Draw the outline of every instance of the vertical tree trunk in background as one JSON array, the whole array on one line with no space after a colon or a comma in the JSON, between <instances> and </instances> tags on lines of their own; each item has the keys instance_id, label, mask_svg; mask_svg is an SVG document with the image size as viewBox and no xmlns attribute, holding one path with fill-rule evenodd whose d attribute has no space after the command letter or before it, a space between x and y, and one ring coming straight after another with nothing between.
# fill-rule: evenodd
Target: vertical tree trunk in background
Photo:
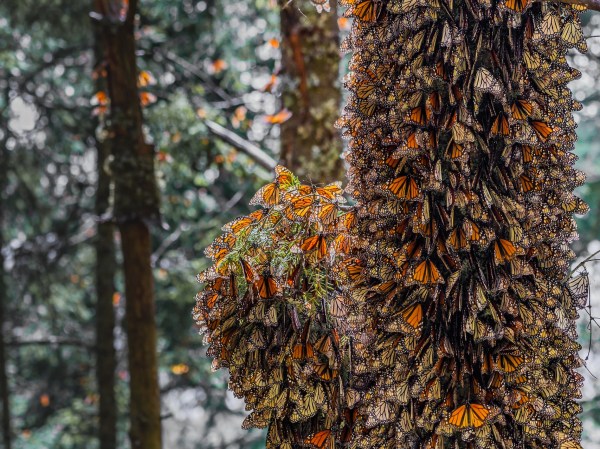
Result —
<instances>
[{"instance_id":1,"label":"vertical tree trunk in background","mask_svg":"<svg viewBox=\"0 0 600 449\"><path fill-rule=\"evenodd\" d=\"M4 207L5 207L3 195L6 189L8 169L8 163L9 153L6 147L7 131L4 131L2 139L0 142L0 399L2 403L1 422L2 438L4 449L11 449L10 403L10 397L8 385L6 347L5 334L5 308L8 298L6 290L4 267L4 259L2 251L4 244ZM8 96L8 90L5 91L3 106L7 107L9 99ZM0 129L7 129L4 116L0 116L1 125Z\"/></svg>"},{"instance_id":2,"label":"vertical tree trunk in background","mask_svg":"<svg viewBox=\"0 0 600 449\"><path fill-rule=\"evenodd\" d=\"M158 195L154 172L154 159L153 148L145 142L142 127L143 120L137 86L138 73L135 54L136 45L134 34L137 0L131 0L127 3L117 0L95 0L95 10L102 24L103 45L106 61L108 89L110 104L110 123L111 153L114 157L112 168L115 190L114 215L120 231L124 263L129 372L130 376L130 440L133 449L159 449L161 444L160 401L157 368L154 286L151 264L151 242L148 222L158 220Z\"/></svg>"},{"instance_id":3,"label":"vertical tree trunk in background","mask_svg":"<svg viewBox=\"0 0 600 449\"><path fill-rule=\"evenodd\" d=\"M281 157L283 164L303 178L309 177L317 182L342 178L344 172L341 158L342 144L334 124L339 115L341 93L338 80L340 59L339 46L339 34L335 1L331 1L331 12L320 14L310 5L300 11L298 2L279 0L281 11L281 23L282 77L283 83L282 98L283 106L293 113L292 117L281 125Z\"/></svg>"},{"instance_id":4,"label":"vertical tree trunk in background","mask_svg":"<svg viewBox=\"0 0 600 449\"><path fill-rule=\"evenodd\" d=\"M95 242L96 262L95 284L96 296L96 375L99 395L99 433L100 449L116 449L117 443L116 434L117 406L115 394L115 381L116 359L114 344L114 335L115 319L112 300L115 289L114 281L116 272L116 263L114 233L114 225L101 219L97 226L97 233ZM110 154L110 145L105 141L97 141L97 171L98 175L95 210L97 216L101 217L106 214L110 206L110 195L111 181L105 165ZM101 29L97 24L94 29L96 68L103 63L103 53ZM95 86L98 91L106 89L104 80L100 76Z\"/></svg>"}]
</instances>

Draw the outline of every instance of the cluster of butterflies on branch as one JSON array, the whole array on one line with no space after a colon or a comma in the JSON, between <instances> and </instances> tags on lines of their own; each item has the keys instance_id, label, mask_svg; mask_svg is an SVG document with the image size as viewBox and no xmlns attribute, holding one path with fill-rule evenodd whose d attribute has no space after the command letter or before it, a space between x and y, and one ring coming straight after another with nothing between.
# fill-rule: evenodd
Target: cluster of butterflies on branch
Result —
<instances>
[{"instance_id":1,"label":"cluster of butterflies on branch","mask_svg":"<svg viewBox=\"0 0 600 449\"><path fill-rule=\"evenodd\" d=\"M580 74L568 66L565 55L568 48L586 49L578 17L581 7L548 1L518 0L341 0L355 24L342 48L353 53L345 86L351 94L338 125L347 139L348 187L355 204L347 206L339 183L320 186L303 185L285 168L277 167L275 180L261 189L251 201L262 208L225 226L224 233L206 251L215 264L199 277L207 285L197 298L194 316L206 337L215 368L229 368L231 390L245 401L250 412L244 427L268 427L267 447L362 448L539 448L580 449L581 423L578 417L581 382L575 319L589 297L586 273L569 276L570 244L577 236L573 215L587 213L587 205L572 193L585 179L573 166L575 133L572 111L581 108L565 85Z\"/></svg>"}]
</instances>

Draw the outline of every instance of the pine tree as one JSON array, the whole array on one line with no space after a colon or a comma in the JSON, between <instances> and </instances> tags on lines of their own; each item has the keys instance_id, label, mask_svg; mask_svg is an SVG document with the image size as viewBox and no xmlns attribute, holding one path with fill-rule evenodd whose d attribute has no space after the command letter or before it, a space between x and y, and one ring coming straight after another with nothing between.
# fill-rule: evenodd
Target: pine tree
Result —
<instances>
[{"instance_id":1,"label":"pine tree","mask_svg":"<svg viewBox=\"0 0 600 449\"><path fill-rule=\"evenodd\" d=\"M270 428L266 447L441 448L580 448L580 376L575 320L588 295L586 274L569 277L570 242L577 237L573 215L587 213L587 207L572 191L584 182L584 175L573 168L575 133L572 111L580 108L565 85L580 74L568 66L564 53L571 47L586 51L578 17L582 7L560 3L522 0L344 0L349 15L356 19L343 49L354 52L345 86L351 93L339 125L348 139L348 188L357 205L347 209L338 195L322 196L316 187L300 186L279 167L277 180L260 190L255 200L264 209L231 224L208 252L217 264L200 278L210 283L199 296L194 315L205 331L216 365L230 368L233 389L253 411L246 424ZM297 262L289 263L269 251L281 252ZM323 398L307 406L307 396ZM269 306L281 304L271 315Z\"/></svg>"}]
</instances>

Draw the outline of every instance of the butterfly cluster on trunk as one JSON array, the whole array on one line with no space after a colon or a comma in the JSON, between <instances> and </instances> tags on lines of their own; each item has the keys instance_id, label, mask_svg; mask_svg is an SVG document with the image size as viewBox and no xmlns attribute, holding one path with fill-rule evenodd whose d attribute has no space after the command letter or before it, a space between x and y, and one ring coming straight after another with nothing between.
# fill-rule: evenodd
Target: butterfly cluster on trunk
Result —
<instances>
[{"instance_id":1,"label":"butterfly cluster on trunk","mask_svg":"<svg viewBox=\"0 0 600 449\"><path fill-rule=\"evenodd\" d=\"M585 179L574 167L575 126L572 111L581 108L565 85L580 74L568 66L565 55L568 48L586 49L578 17L581 6L529 0L340 0L355 23L342 48L353 53L345 86L351 94L338 124L349 144L344 156L349 165L346 192L354 198L355 206L345 205L340 184L320 186L303 185L287 170L278 166L275 180L261 189L251 201L262 208L225 226L224 232L206 252L216 263L200 277L207 285L198 296L194 316L204 332L215 367L229 368L233 393L245 399L250 414L244 426L268 427L267 447L364 448L539 448L580 449L580 365L575 326L577 311L587 302L588 284L585 273L569 278L570 242L578 237L573 215L587 213L588 207L572 193Z\"/></svg>"}]
</instances>

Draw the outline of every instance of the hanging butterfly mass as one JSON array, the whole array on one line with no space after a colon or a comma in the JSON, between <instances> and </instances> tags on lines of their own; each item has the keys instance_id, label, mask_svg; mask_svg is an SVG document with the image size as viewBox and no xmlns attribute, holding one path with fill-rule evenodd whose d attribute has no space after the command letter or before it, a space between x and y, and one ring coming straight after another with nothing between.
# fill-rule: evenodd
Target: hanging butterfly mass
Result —
<instances>
[{"instance_id":1,"label":"hanging butterfly mass","mask_svg":"<svg viewBox=\"0 0 600 449\"><path fill-rule=\"evenodd\" d=\"M572 216L588 209L572 192L584 177L572 167L575 136L572 112L577 106L565 84L579 73L569 68L564 54L569 48L586 49L575 5L527 0L340 0L354 24L342 48L353 53L347 79L348 103L338 123L349 140L344 157L349 165L347 190L356 202L350 210L342 208L341 185L303 186L287 169L277 167L275 180L258 191L251 202L263 208L224 227L225 234L206 250L216 265L199 277L208 283L197 299L194 316L206 335L215 366L230 368L231 387L252 412L243 427L268 427L267 447L365 448L378 447L477 448L580 449L581 423L578 417L581 379L572 319L588 299L589 283L584 275L567 276L572 253L566 244L576 236Z\"/></svg>"}]
</instances>

